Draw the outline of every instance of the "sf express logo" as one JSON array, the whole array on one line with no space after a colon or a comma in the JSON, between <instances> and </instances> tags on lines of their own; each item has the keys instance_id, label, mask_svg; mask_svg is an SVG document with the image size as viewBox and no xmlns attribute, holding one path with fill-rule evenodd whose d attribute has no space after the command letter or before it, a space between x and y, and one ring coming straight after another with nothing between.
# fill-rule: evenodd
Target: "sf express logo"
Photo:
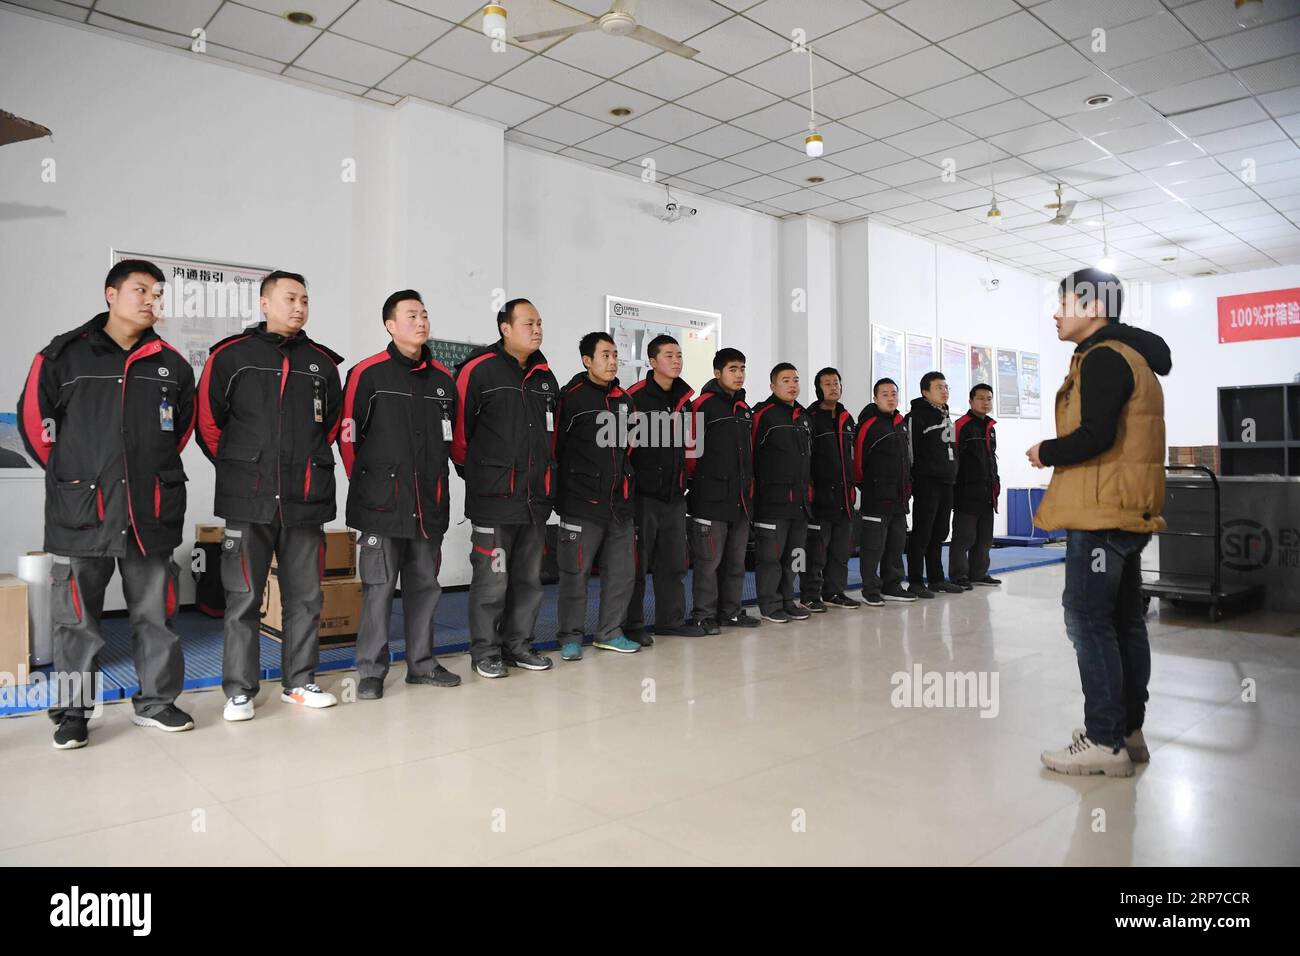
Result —
<instances>
[{"instance_id":1,"label":"sf express logo","mask_svg":"<svg viewBox=\"0 0 1300 956\"><path fill-rule=\"evenodd\" d=\"M1235 571L1253 571L1262 569L1269 564L1273 551L1273 540L1269 530L1259 523L1249 519L1235 519L1224 522L1222 544L1225 566Z\"/></svg>"}]
</instances>

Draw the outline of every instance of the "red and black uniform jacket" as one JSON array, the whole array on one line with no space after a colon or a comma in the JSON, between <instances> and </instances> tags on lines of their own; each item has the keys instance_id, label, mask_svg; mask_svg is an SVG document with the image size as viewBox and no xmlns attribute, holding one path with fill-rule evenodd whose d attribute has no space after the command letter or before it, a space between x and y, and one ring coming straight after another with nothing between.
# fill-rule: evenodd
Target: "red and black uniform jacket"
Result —
<instances>
[{"instance_id":1,"label":"red and black uniform jacket","mask_svg":"<svg viewBox=\"0 0 1300 956\"><path fill-rule=\"evenodd\" d=\"M770 521L779 519L810 518L813 490L811 482L811 461L812 431L810 418L797 403L787 403L771 395L753 408L753 433L754 473L756 482L755 517L760 520Z\"/></svg>"},{"instance_id":2,"label":"red and black uniform jacket","mask_svg":"<svg viewBox=\"0 0 1300 956\"><path fill-rule=\"evenodd\" d=\"M106 311L74 330L57 337L35 357L17 405L18 427L29 454L45 471L45 550L62 556L99 557L170 552L180 544L186 508L186 476L179 458L194 425L194 374L185 358L151 329L144 332L133 348L125 352L105 331Z\"/></svg>"},{"instance_id":3,"label":"red and black uniform jacket","mask_svg":"<svg viewBox=\"0 0 1300 956\"><path fill-rule=\"evenodd\" d=\"M632 461L637 481L636 494L669 502L686 495L686 447L690 426L690 401L695 392L680 378L674 380L669 391L661 389L654 380L652 369L644 379L633 384L626 391L644 418L636 433L647 437L645 442L638 441L632 451Z\"/></svg>"},{"instance_id":4,"label":"red and black uniform jacket","mask_svg":"<svg viewBox=\"0 0 1300 956\"><path fill-rule=\"evenodd\" d=\"M856 427L853 416L838 402L833 410L827 411L816 403L806 410L812 426L812 511L815 519L832 520L853 517L855 486L853 464Z\"/></svg>"},{"instance_id":5,"label":"red and black uniform jacket","mask_svg":"<svg viewBox=\"0 0 1300 956\"><path fill-rule=\"evenodd\" d=\"M863 514L879 516L908 513L911 493L910 437L904 417L900 412L884 413L873 402L864 408L859 418L854 460L854 474L861 491L860 509Z\"/></svg>"},{"instance_id":6,"label":"red and black uniform jacket","mask_svg":"<svg viewBox=\"0 0 1300 956\"><path fill-rule=\"evenodd\" d=\"M954 428L957 448L958 468L954 493L954 509L969 514L986 514L996 511L1000 488L996 452L995 420L989 416L980 417L969 412L957 421Z\"/></svg>"},{"instance_id":7,"label":"red and black uniform jacket","mask_svg":"<svg viewBox=\"0 0 1300 956\"><path fill-rule=\"evenodd\" d=\"M363 360L350 369L344 388L343 410L338 444L344 468L350 480L346 510L347 524L359 531L397 538L424 538L445 533L450 521L449 488L449 452L455 421L455 381L451 372L431 357L427 345L418 359L409 359L391 342L386 350Z\"/></svg>"},{"instance_id":8,"label":"red and black uniform jacket","mask_svg":"<svg viewBox=\"0 0 1300 956\"><path fill-rule=\"evenodd\" d=\"M466 484L465 514L471 521L482 525L546 523L553 508L556 480L551 438L559 395L558 383L540 350L531 354L522 368L499 342L474 352L459 366L456 374L457 406L451 457Z\"/></svg>"},{"instance_id":9,"label":"red and black uniform jacket","mask_svg":"<svg viewBox=\"0 0 1300 956\"><path fill-rule=\"evenodd\" d=\"M694 415L698 456L686 458L689 479L687 505L689 514L698 518L731 522L752 517L754 488L752 433L753 412L746 403L743 388L730 396L714 378L703 389L691 406Z\"/></svg>"},{"instance_id":10,"label":"red and black uniform jacket","mask_svg":"<svg viewBox=\"0 0 1300 956\"><path fill-rule=\"evenodd\" d=\"M228 520L268 524L278 515L284 526L322 525L336 517L333 445L341 418L342 394L337 367L342 357L299 332L290 338L268 331L264 322L215 344L210 352L198 385L198 441L205 455L216 464L215 514Z\"/></svg>"},{"instance_id":11,"label":"red and black uniform jacket","mask_svg":"<svg viewBox=\"0 0 1300 956\"><path fill-rule=\"evenodd\" d=\"M553 448L559 471L557 510L564 520L591 520L605 526L612 519L631 520L635 480L628 439L634 403L627 393L620 388L616 379L607 387L595 384L585 370L568 381L561 394Z\"/></svg>"}]
</instances>

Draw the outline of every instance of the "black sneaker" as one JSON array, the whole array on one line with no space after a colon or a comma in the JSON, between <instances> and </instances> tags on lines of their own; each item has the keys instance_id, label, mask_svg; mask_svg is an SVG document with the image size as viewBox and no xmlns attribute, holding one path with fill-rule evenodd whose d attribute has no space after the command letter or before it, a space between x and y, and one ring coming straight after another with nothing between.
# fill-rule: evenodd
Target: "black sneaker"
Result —
<instances>
[{"instance_id":1,"label":"black sneaker","mask_svg":"<svg viewBox=\"0 0 1300 956\"><path fill-rule=\"evenodd\" d=\"M864 592L863 597L863 603L870 607L878 607L884 605L884 599L880 593L874 592Z\"/></svg>"},{"instance_id":2,"label":"black sneaker","mask_svg":"<svg viewBox=\"0 0 1300 956\"><path fill-rule=\"evenodd\" d=\"M932 599L935 597L935 593L921 584L913 584L906 589L908 594L915 598Z\"/></svg>"},{"instance_id":3,"label":"black sneaker","mask_svg":"<svg viewBox=\"0 0 1300 956\"><path fill-rule=\"evenodd\" d=\"M460 676L449 671L440 664L436 664L431 674L413 674L408 671L404 681L408 684L418 684L443 687L454 687L460 685L462 680Z\"/></svg>"},{"instance_id":4,"label":"black sneaker","mask_svg":"<svg viewBox=\"0 0 1300 956\"><path fill-rule=\"evenodd\" d=\"M988 576L983 578L974 580L972 583L974 585L988 587L999 587L1003 582L999 579Z\"/></svg>"},{"instance_id":5,"label":"black sneaker","mask_svg":"<svg viewBox=\"0 0 1300 956\"><path fill-rule=\"evenodd\" d=\"M686 621L679 625L660 627L656 626L656 635L661 636L681 636L692 637L703 636L707 633L699 623L694 621Z\"/></svg>"},{"instance_id":6,"label":"black sneaker","mask_svg":"<svg viewBox=\"0 0 1300 956\"><path fill-rule=\"evenodd\" d=\"M532 671L543 671L552 668L553 660L530 650L522 654L515 654L508 658L504 658L508 664Z\"/></svg>"},{"instance_id":7,"label":"black sneaker","mask_svg":"<svg viewBox=\"0 0 1300 956\"><path fill-rule=\"evenodd\" d=\"M806 620L810 617L811 607L807 606L800 602L793 602L782 607L791 620ZM825 610L823 605L822 612Z\"/></svg>"},{"instance_id":8,"label":"black sneaker","mask_svg":"<svg viewBox=\"0 0 1300 956\"><path fill-rule=\"evenodd\" d=\"M763 620L778 624L789 623L792 619L791 615L781 607L770 612L763 612L762 615Z\"/></svg>"},{"instance_id":9,"label":"black sneaker","mask_svg":"<svg viewBox=\"0 0 1300 956\"><path fill-rule=\"evenodd\" d=\"M827 613L827 604L820 599L813 599L811 600L802 602L803 606L811 613Z\"/></svg>"},{"instance_id":10,"label":"black sneaker","mask_svg":"<svg viewBox=\"0 0 1300 956\"><path fill-rule=\"evenodd\" d=\"M486 678L503 678L509 676L509 671L503 660L499 658L489 658L474 663L474 671L480 676Z\"/></svg>"},{"instance_id":11,"label":"black sneaker","mask_svg":"<svg viewBox=\"0 0 1300 956\"><path fill-rule=\"evenodd\" d=\"M973 590L973 586L967 579L953 579L951 583L961 588L962 591L969 591Z\"/></svg>"},{"instance_id":12,"label":"black sneaker","mask_svg":"<svg viewBox=\"0 0 1300 956\"><path fill-rule=\"evenodd\" d=\"M724 616L717 619L717 622L720 627L741 627L750 628L760 626L760 621L750 616L742 610L729 617Z\"/></svg>"},{"instance_id":13,"label":"black sneaker","mask_svg":"<svg viewBox=\"0 0 1300 956\"><path fill-rule=\"evenodd\" d=\"M383 680L379 678L370 677L372 678L362 678L358 684L357 695L358 699L371 700L375 700L382 699L384 694Z\"/></svg>"},{"instance_id":14,"label":"black sneaker","mask_svg":"<svg viewBox=\"0 0 1300 956\"><path fill-rule=\"evenodd\" d=\"M720 634L720 627L717 620L713 618L704 618L694 622L694 626L700 629L704 635L711 636Z\"/></svg>"},{"instance_id":15,"label":"black sneaker","mask_svg":"<svg viewBox=\"0 0 1300 956\"><path fill-rule=\"evenodd\" d=\"M78 749L86 746L88 742L88 726L86 718L80 715L64 714L56 729L53 740L53 746L57 749Z\"/></svg>"},{"instance_id":16,"label":"black sneaker","mask_svg":"<svg viewBox=\"0 0 1300 956\"><path fill-rule=\"evenodd\" d=\"M643 630L634 634L630 633L624 635L629 639L644 648L653 646L655 642L655 637L647 631ZM671 629L666 628L659 633L671 633Z\"/></svg>"},{"instance_id":17,"label":"black sneaker","mask_svg":"<svg viewBox=\"0 0 1300 956\"><path fill-rule=\"evenodd\" d=\"M133 723L138 726L155 728L168 732L182 732L192 730L194 726L193 720L188 714L171 704L152 716L133 715Z\"/></svg>"},{"instance_id":18,"label":"black sneaker","mask_svg":"<svg viewBox=\"0 0 1300 956\"><path fill-rule=\"evenodd\" d=\"M842 592L837 594L831 595L824 599L824 604L827 608L846 609L857 609L861 606L861 602L851 598Z\"/></svg>"},{"instance_id":19,"label":"black sneaker","mask_svg":"<svg viewBox=\"0 0 1300 956\"><path fill-rule=\"evenodd\" d=\"M884 600L910 603L917 599L917 595L908 590L903 588L901 584L895 584L883 587L880 593Z\"/></svg>"},{"instance_id":20,"label":"black sneaker","mask_svg":"<svg viewBox=\"0 0 1300 956\"><path fill-rule=\"evenodd\" d=\"M935 592L946 593L953 593L958 594L963 593L963 588L956 584L946 581L931 582L930 589Z\"/></svg>"}]
</instances>

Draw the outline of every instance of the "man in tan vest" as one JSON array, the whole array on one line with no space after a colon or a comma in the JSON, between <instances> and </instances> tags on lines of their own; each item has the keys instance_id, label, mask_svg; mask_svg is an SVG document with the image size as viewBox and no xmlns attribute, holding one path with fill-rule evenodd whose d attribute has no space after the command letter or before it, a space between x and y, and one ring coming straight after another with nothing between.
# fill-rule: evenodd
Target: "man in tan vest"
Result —
<instances>
[{"instance_id":1,"label":"man in tan vest","mask_svg":"<svg viewBox=\"0 0 1300 956\"><path fill-rule=\"evenodd\" d=\"M1163 529L1165 438L1162 389L1156 376L1169 373L1172 361L1165 341L1150 332L1119 323L1123 294L1119 278L1097 269L1082 269L1065 278L1059 287L1060 305L1055 316L1059 339L1076 343L1069 371L1055 398L1057 438L1034 445L1026 454L1033 467L1054 467L1050 485L1034 520L1039 529L1067 529L1066 579L1063 597L1066 631L1076 651L1085 703L1085 727L1076 731L1068 748L1042 753L1042 763L1053 771L1074 775L1132 776L1135 763L1150 759L1142 732L1150 671L1150 653L1141 588L1141 553L1152 533Z\"/></svg>"}]
</instances>

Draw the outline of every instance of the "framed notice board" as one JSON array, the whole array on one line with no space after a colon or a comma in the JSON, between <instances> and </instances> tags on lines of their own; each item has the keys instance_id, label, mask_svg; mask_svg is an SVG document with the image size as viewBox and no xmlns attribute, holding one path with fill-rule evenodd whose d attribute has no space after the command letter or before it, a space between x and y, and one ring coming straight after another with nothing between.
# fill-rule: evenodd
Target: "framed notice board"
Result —
<instances>
[{"instance_id":1,"label":"framed notice board","mask_svg":"<svg viewBox=\"0 0 1300 956\"><path fill-rule=\"evenodd\" d=\"M473 352L483 346L479 344L467 343L430 338L427 343L433 358L454 373L457 366L463 362Z\"/></svg>"}]
</instances>

